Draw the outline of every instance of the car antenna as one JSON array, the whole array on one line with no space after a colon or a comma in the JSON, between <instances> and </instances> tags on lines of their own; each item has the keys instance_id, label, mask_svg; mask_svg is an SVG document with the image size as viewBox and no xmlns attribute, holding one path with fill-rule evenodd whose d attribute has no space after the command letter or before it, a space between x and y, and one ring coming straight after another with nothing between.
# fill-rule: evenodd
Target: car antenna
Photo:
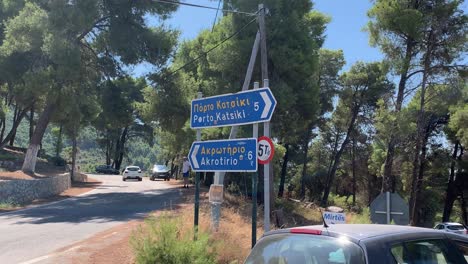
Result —
<instances>
[{"instance_id":1,"label":"car antenna","mask_svg":"<svg viewBox=\"0 0 468 264\"><path fill-rule=\"evenodd\" d=\"M320 210L321 215L323 223L323 225L326 229L327 228L329 227L326 222L323 215L323 211Z\"/></svg>"}]
</instances>

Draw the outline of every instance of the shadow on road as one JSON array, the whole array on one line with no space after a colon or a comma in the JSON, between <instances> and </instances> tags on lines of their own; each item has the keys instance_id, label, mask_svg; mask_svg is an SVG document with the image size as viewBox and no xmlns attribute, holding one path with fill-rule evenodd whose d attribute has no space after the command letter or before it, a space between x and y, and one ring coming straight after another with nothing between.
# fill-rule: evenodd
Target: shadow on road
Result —
<instances>
[{"instance_id":1,"label":"shadow on road","mask_svg":"<svg viewBox=\"0 0 468 264\"><path fill-rule=\"evenodd\" d=\"M18 217L22 219L14 224L35 224L58 223L83 223L87 222L100 223L114 221L120 222L143 218L150 212L156 210L171 209L180 202L180 196L178 191L173 188L168 190L152 190L139 193L127 193L123 192L117 193L106 193L92 194L87 196L71 198L57 203L36 208L7 213L0 216L0 218L14 218Z\"/></svg>"}]
</instances>

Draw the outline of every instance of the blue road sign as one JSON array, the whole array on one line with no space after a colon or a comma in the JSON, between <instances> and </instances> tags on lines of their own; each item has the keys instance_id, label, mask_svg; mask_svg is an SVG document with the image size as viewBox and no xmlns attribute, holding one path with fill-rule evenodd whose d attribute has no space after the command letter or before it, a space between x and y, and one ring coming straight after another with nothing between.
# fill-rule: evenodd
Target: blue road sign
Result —
<instances>
[{"instance_id":1,"label":"blue road sign","mask_svg":"<svg viewBox=\"0 0 468 264\"><path fill-rule=\"evenodd\" d=\"M232 94L228 94L192 100L191 109L191 128L195 129L200 128L216 127L238 125L242 125L270 121L274 110L276 106L276 101L270 89L268 88L261 88Z\"/></svg>"},{"instance_id":2,"label":"blue road sign","mask_svg":"<svg viewBox=\"0 0 468 264\"><path fill-rule=\"evenodd\" d=\"M248 138L244 139L221 140L209 141L199 141L192 144L189 154L189 160L193 171L210 172L221 171L240 172L257 171L257 140L254 138Z\"/></svg>"}]
</instances>

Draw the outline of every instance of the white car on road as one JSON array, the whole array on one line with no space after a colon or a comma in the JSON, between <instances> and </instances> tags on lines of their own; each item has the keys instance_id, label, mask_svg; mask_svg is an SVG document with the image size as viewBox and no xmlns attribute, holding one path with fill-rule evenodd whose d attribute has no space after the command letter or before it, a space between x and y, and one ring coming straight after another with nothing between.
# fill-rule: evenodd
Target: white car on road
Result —
<instances>
[{"instance_id":1,"label":"white car on road","mask_svg":"<svg viewBox=\"0 0 468 264\"><path fill-rule=\"evenodd\" d=\"M466 235L468 234L468 230L462 224L453 222L445 222L438 224L433 228L435 229L448 232L455 233L459 234Z\"/></svg>"},{"instance_id":2,"label":"white car on road","mask_svg":"<svg viewBox=\"0 0 468 264\"><path fill-rule=\"evenodd\" d=\"M123 181L125 181L128 179L138 179L138 181L142 181L142 178L143 174L141 169L137 166L127 166L124 171L122 175L123 175Z\"/></svg>"}]
</instances>

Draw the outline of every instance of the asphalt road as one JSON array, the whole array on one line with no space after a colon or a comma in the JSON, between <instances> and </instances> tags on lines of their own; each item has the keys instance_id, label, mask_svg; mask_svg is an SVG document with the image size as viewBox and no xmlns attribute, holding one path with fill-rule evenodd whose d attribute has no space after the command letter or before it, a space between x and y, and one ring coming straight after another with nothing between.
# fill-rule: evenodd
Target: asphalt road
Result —
<instances>
[{"instance_id":1,"label":"asphalt road","mask_svg":"<svg viewBox=\"0 0 468 264\"><path fill-rule=\"evenodd\" d=\"M172 188L163 181L149 181L146 177L142 182L134 181L123 182L121 176L115 175L89 175L92 177L103 182L100 186L84 195L32 208L6 213L0 213L0 263L4 264L17 263L27 264L42 263L48 258L48 254L56 250L87 238L94 234L130 220L142 218L151 211L168 208L177 202L181 194L177 189Z\"/></svg>"}]
</instances>

